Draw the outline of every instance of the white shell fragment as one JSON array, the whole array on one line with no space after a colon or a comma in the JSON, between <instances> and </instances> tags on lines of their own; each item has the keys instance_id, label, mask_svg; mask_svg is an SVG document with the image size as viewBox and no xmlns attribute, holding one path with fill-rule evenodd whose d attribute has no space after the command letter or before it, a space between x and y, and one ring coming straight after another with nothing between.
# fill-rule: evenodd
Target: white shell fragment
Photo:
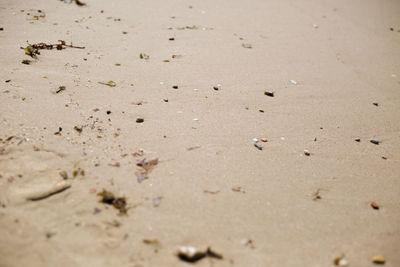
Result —
<instances>
[{"instance_id":1,"label":"white shell fragment","mask_svg":"<svg viewBox=\"0 0 400 267\"><path fill-rule=\"evenodd\" d=\"M290 80L290 84L291 83L295 85L298 83L294 80Z\"/></svg>"}]
</instances>

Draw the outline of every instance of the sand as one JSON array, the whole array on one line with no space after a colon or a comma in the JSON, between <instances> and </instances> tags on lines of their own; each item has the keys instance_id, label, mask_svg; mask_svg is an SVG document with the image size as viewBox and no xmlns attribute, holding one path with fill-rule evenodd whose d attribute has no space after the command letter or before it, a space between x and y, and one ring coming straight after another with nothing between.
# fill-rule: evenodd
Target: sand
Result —
<instances>
[{"instance_id":1,"label":"sand","mask_svg":"<svg viewBox=\"0 0 400 267\"><path fill-rule=\"evenodd\" d=\"M334 259L342 258L351 266L373 266L372 257L382 255L386 266L400 266L400 15L400 2L395 0L321 0L177 1L87 0L85 7L54 0L21 1L0 0L0 67L0 266L189 266L175 255L179 246L193 246L199 249L211 248L224 259L206 257L196 262L195 266L335 266ZM59 39L85 49L40 50L37 60L29 57L20 47L42 42L56 44ZM98 194L104 189L127 201L127 215L121 214L111 205L101 203ZM142 182L138 182L137 174L145 172L137 163L143 160L159 160ZM31 65L21 64L24 59L34 60ZM260 150L254 146L254 138L258 139ZM380 209L371 208L371 202L376 202ZM100 84L114 81L115 87ZM274 92L274 97L264 95L265 91ZM139 58L141 52L150 58ZM61 85L66 89L55 93Z\"/></svg>"}]
</instances>

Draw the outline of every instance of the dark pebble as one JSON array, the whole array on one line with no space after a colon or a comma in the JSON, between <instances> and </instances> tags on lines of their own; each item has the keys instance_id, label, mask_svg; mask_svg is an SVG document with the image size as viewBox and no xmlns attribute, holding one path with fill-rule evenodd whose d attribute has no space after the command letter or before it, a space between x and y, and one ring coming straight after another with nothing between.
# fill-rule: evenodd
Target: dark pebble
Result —
<instances>
[{"instance_id":1,"label":"dark pebble","mask_svg":"<svg viewBox=\"0 0 400 267\"><path fill-rule=\"evenodd\" d=\"M136 121L136 123L143 123L144 121L144 119L142 118L137 118Z\"/></svg>"},{"instance_id":2,"label":"dark pebble","mask_svg":"<svg viewBox=\"0 0 400 267\"><path fill-rule=\"evenodd\" d=\"M217 91L219 90L219 87L215 86L212 88Z\"/></svg>"},{"instance_id":3,"label":"dark pebble","mask_svg":"<svg viewBox=\"0 0 400 267\"><path fill-rule=\"evenodd\" d=\"M264 94L265 95L272 97L274 97L274 92L265 91Z\"/></svg>"},{"instance_id":4,"label":"dark pebble","mask_svg":"<svg viewBox=\"0 0 400 267\"><path fill-rule=\"evenodd\" d=\"M111 115L111 111L109 110L105 112L109 115L110 113Z\"/></svg>"},{"instance_id":5,"label":"dark pebble","mask_svg":"<svg viewBox=\"0 0 400 267\"><path fill-rule=\"evenodd\" d=\"M362 139L358 138L354 140L357 142L360 142L361 140Z\"/></svg>"},{"instance_id":6,"label":"dark pebble","mask_svg":"<svg viewBox=\"0 0 400 267\"><path fill-rule=\"evenodd\" d=\"M174 89L178 89L178 87L179 86L175 85L171 87Z\"/></svg>"},{"instance_id":7,"label":"dark pebble","mask_svg":"<svg viewBox=\"0 0 400 267\"><path fill-rule=\"evenodd\" d=\"M166 99L163 99L164 102L168 102L170 100Z\"/></svg>"},{"instance_id":8,"label":"dark pebble","mask_svg":"<svg viewBox=\"0 0 400 267\"><path fill-rule=\"evenodd\" d=\"M169 41L174 41L176 39L172 37L173 38L169 38Z\"/></svg>"},{"instance_id":9,"label":"dark pebble","mask_svg":"<svg viewBox=\"0 0 400 267\"><path fill-rule=\"evenodd\" d=\"M371 141L370 139L370 142L376 145L379 145L380 143L380 141L372 139Z\"/></svg>"},{"instance_id":10,"label":"dark pebble","mask_svg":"<svg viewBox=\"0 0 400 267\"><path fill-rule=\"evenodd\" d=\"M7 80L4 82L8 83L12 80Z\"/></svg>"},{"instance_id":11,"label":"dark pebble","mask_svg":"<svg viewBox=\"0 0 400 267\"><path fill-rule=\"evenodd\" d=\"M379 106L379 103L375 102L373 102L373 105L378 106Z\"/></svg>"},{"instance_id":12,"label":"dark pebble","mask_svg":"<svg viewBox=\"0 0 400 267\"><path fill-rule=\"evenodd\" d=\"M2 27L0 27L0 31L3 31L5 29Z\"/></svg>"}]
</instances>

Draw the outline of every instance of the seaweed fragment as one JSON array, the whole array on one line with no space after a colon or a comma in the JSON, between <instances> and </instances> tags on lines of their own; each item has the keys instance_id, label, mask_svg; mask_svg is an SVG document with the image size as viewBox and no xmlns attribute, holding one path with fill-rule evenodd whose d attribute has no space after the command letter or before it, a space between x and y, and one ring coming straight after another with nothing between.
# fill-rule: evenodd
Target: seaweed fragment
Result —
<instances>
[{"instance_id":1,"label":"seaweed fragment","mask_svg":"<svg viewBox=\"0 0 400 267\"><path fill-rule=\"evenodd\" d=\"M101 196L101 198L100 202L106 204L111 205L115 208L119 210L120 214L125 214L127 213L127 209L126 205L127 205L125 197L115 197L113 193L104 189L103 190L103 191L99 193L98 192L98 196Z\"/></svg>"}]
</instances>

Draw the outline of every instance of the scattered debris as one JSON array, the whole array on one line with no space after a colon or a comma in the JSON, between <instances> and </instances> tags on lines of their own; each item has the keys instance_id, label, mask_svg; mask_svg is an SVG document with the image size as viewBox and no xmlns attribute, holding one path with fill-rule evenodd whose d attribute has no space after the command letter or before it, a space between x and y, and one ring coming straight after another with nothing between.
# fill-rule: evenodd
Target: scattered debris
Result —
<instances>
[{"instance_id":1,"label":"scattered debris","mask_svg":"<svg viewBox=\"0 0 400 267\"><path fill-rule=\"evenodd\" d=\"M157 253L159 249L163 248L162 247L161 243L156 239L143 239L143 243L150 246L154 248L154 252Z\"/></svg>"},{"instance_id":2,"label":"scattered debris","mask_svg":"<svg viewBox=\"0 0 400 267\"><path fill-rule=\"evenodd\" d=\"M86 3L84 3L79 0L59 0L62 1L65 3L68 3L69 4L73 2L74 2L79 6L86 6Z\"/></svg>"},{"instance_id":3,"label":"scattered debris","mask_svg":"<svg viewBox=\"0 0 400 267\"><path fill-rule=\"evenodd\" d=\"M213 86L213 88L215 91L219 91L221 88L221 84L217 84L217 86Z\"/></svg>"},{"instance_id":4,"label":"scattered debris","mask_svg":"<svg viewBox=\"0 0 400 267\"><path fill-rule=\"evenodd\" d=\"M242 47L250 49L252 48L252 45L249 43L244 43L243 42Z\"/></svg>"},{"instance_id":5,"label":"scattered debris","mask_svg":"<svg viewBox=\"0 0 400 267\"><path fill-rule=\"evenodd\" d=\"M101 212L101 209L100 209L96 207L95 207L93 211L93 215L95 215Z\"/></svg>"},{"instance_id":6,"label":"scattered debris","mask_svg":"<svg viewBox=\"0 0 400 267\"><path fill-rule=\"evenodd\" d=\"M100 84L106 85L110 87L116 87L117 84L113 81L111 80L106 83L104 82L97 82Z\"/></svg>"},{"instance_id":7,"label":"scattered debris","mask_svg":"<svg viewBox=\"0 0 400 267\"><path fill-rule=\"evenodd\" d=\"M147 60L151 57L150 56L144 53L140 53L139 58L142 59Z\"/></svg>"},{"instance_id":8,"label":"scattered debris","mask_svg":"<svg viewBox=\"0 0 400 267\"><path fill-rule=\"evenodd\" d=\"M120 163L118 162L114 162L116 163L110 163L107 165L114 167L120 167Z\"/></svg>"},{"instance_id":9,"label":"scattered debris","mask_svg":"<svg viewBox=\"0 0 400 267\"><path fill-rule=\"evenodd\" d=\"M126 214L127 212L126 203L127 205L125 197L120 197L116 198L113 193L104 189L102 189L104 190L96 195L101 196L101 198L100 202L103 203L110 205L119 210L120 214Z\"/></svg>"},{"instance_id":10,"label":"scattered debris","mask_svg":"<svg viewBox=\"0 0 400 267\"><path fill-rule=\"evenodd\" d=\"M136 121L136 123L143 123L144 121L144 119L142 118L137 118Z\"/></svg>"},{"instance_id":11,"label":"scattered debris","mask_svg":"<svg viewBox=\"0 0 400 267\"><path fill-rule=\"evenodd\" d=\"M30 188L29 187L29 192L26 193L26 199L29 200L35 201L44 199L53 195L62 192L72 186L64 180L59 180L51 184L45 184Z\"/></svg>"},{"instance_id":12,"label":"scattered debris","mask_svg":"<svg viewBox=\"0 0 400 267\"><path fill-rule=\"evenodd\" d=\"M58 86L60 87L56 89L52 89L51 91L53 94L57 94L61 92L66 90L66 87L64 86Z\"/></svg>"},{"instance_id":13,"label":"scattered debris","mask_svg":"<svg viewBox=\"0 0 400 267\"><path fill-rule=\"evenodd\" d=\"M262 146L257 143L254 143L254 145L258 150L262 150L264 148Z\"/></svg>"},{"instance_id":14,"label":"scattered debris","mask_svg":"<svg viewBox=\"0 0 400 267\"><path fill-rule=\"evenodd\" d=\"M233 188L232 186L232 191L237 192L245 193L245 190L240 186L234 186Z\"/></svg>"},{"instance_id":15,"label":"scattered debris","mask_svg":"<svg viewBox=\"0 0 400 267\"><path fill-rule=\"evenodd\" d=\"M78 168L74 170L73 171L73 177L77 177L78 175L81 176L85 176L85 171L83 169L79 168Z\"/></svg>"},{"instance_id":16,"label":"scattered debris","mask_svg":"<svg viewBox=\"0 0 400 267\"><path fill-rule=\"evenodd\" d=\"M251 249L255 249L255 246L252 240L250 239L244 239L241 241L242 245L250 247Z\"/></svg>"},{"instance_id":17,"label":"scattered debris","mask_svg":"<svg viewBox=\"0 0 400 267\"><path fill-rule=\"evenodd\" d=\"M210 246L205 250L198 250L197 248L189 246L181 246L176 254L182 261L194 263L206 257L214 258L219 259L223 259L222 255L211 250Z\"/></svg>"},{"instance_id":18,"label":"scattered debris","mask_svg":"<svg viewBox=\"0 0 400 267\"><path fill-rule=\"evenodd\" d=\"M383 264L381 265L385 264L386 261L384 256L380 255L376 255L378 256L374 256L372 259L372 262L376 264Z\"/></svg>"},{"instance_id":19,"label":"scattered debris","mask_svg":"<svg viewBox=\"0 0 400 267\"><path fill-rule=\"evenodd\" d=\"M161 203L161 201L163 197L161 196L156 198L155 197L152 201L153 203L153 207L158 207Z\"/></svg>"},{"instance_id":20,"label":"scattered debris","mask_svg":"<svg viewBox=\"0 0 400 267\"><path fill-rule=\"evenodd\" d=\"M34 20L44 19L46 16L45 12L42 10L29 9L27 13L26 12L27 18L25 19L33 21Z\"/></svg>"},{"instance_id":21,"label":"scattered debris","mask_svg":"<svg viewBox=\"0 0 400 267\"><path fill-rule=\"evenodd\" d=\"M380 144L380 141L373 139L372 139L369 141L373 144L378 145Z\"/></svg>"},{"instance_id":22,"label":"scattered debris","mask_svg":"<svg viewBox=\"0 0 400 267\"><path fill-rule=\"evenodd\" d=\"M59 174L64 180L67 180L68 179L68 175L66 171L60 171Z\"/></svg>"},{"instance_id":23,"label":"scattered debris","mask_svg":"<svg viewBox=\"0 0 400 267\"><path fill-rule=\"evenodd\" d=\"M74 126L74 130L78 132L79 133L81 133L83 130L83 126L79 126L81 125L77 126Z\"/></svg>"},{"instance_id":24,"label":"scattered debris","mask_svg":"<svg viewBox=\"0 0 400 267\"><path fill-rule=\"evenodd\" d=\"M252 140L254 144L254 145L257 149L261 150L264 148L262 146L258 144L258 140L259 141L257 138L253 138Z\"/></svg>"},{"instance_id":25,"label":"scattered debris","mask_svg":"<svg viewBox=\"0 0 400 267\"><path fill-rule=\"evenodd\" d=\"M271 96L269 97L274 97L274 92L270 91L272 92L268 91L264 91L264 95Z\"/></svg>"},{"instance_id":26,"label":"scattered debris","mask_svg":"<svg viewBox=\"0 0 400 267\"><path fill-rule=\"evenodd\" d=\"M24 64L29 65L34 61L30 60L24 59L26 60L22 60L21 63Z\"/></svg>"},{"instance_id":27,"label":"scattered debris","mask_svg":"<svg viewBox=\"0 0 400 267\"><path fill-rule=\"evenodd\" d=\"M317 189L317 190L312 196L312 200L316 201L322 199L322 196L320 194L321 189Z\"/></svg>"},{"instance_id":28,"label":"scattered debris","mask_svg":"<svg viewBox=\"0 0 400 267\"><path fill-rule=\"evenodd\" d=\"M135 173L135 174L137 177L138 182L141 183L143 180L148 179L148 175L152 170L158 163L158 158L152 160L146 161L146 159L143 159L136 164L138 166L142 168L142 170Z\"/></svg>"},{"instance_id":29,"label":"scattered debris","mask_svg":"<svg viewBox=\"0 0 400 267\"><path fill-rule=\"evenodd\" d=\"M371 202L370 205L373 209L378 210L380 209L380 206L375 202Z\"/></svg>"},{"instance_id":30,"label":"scattered debris","mask_svg":"<svg viewBox=\"0 0 400 267\"><path fill-rule=\"evenodd\" d=\"M345 267L349 265L347 260L344 257L344 255L340 256L342 257L338 257L333 260L334 265L342 267Z\"/></svg>"},{"instance_id":31,"label":"scattered debris","mask_svg":"<svg viewBox=\"0 0 400 267\"><path fill-rule=\"evenodd\" d=\"M205 189L207 190L203 190L204 193L213 194L217 194L221 191L219 190L209 190Z\"/></svg>"},{"instance_id":32,"label":"scattered debris","mask_svg":"<svg viewBox=\"0 0 400 267\"><path fill-rule=\"evenodd\" d=\"M185 150L190 151L201 148L201 146L192 146L194 147L190 147Z\"/></svg>"}]
</instances>

